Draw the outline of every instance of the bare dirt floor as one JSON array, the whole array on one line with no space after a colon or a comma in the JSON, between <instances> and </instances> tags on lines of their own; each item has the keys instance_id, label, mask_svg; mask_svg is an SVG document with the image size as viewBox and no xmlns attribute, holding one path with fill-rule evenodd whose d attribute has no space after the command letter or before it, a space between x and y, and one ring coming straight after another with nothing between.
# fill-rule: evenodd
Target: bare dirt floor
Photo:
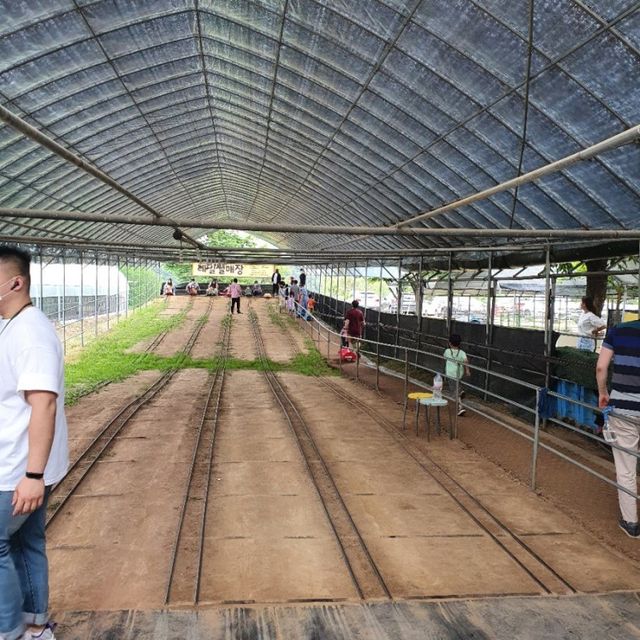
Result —
<instances>
[{"instance_id":1,"label":"bare dirt floor","mask_svg":"<svg viewBox=\"0 0 640 640\"><path fill-rule=\"evenodd\" d=\"M116 438L48 529L52 606L63 622L60 638L437 638L640 637L640 571L637 548L617 533L615 492L559 459L541 453L537 494L527 488L529 451L527 443L472 412L459 421L460 440L447 438L448 416L442 415L443 433L426 441L423 415L417 437L411 413L403 430L402 381L382 375L380 393L374 390L375 372L361 365L358 382L352 379L355 367L344 367L343 377L318 378L289 373L276 373L278 386L261 370L227 370L215 413L205 413L205 399L215 374L205 369L180 370L151 402L141 408ZM171 561L200 424L207 423L215 434L201 530L187 532L201 558L200 571L176 576L194 587L183 598L165 600L172 579ZM147 372L84 398L68 412L73 458L121 405L148 387L158 374ZM265 300L253 300L249 306L256 314L268 358L284 363L306 346L303 333L275 321ZM195 346L201 359L218 354L226 306L197 298L189 315L193 324L206 310L210 315ZM259 356L246 300L241 314L231 318L230 355L252 361ZM543 621L553 615L559 626L518 622L519 612L531 609ZM377 582L384 595L370 599L362 574ZM576 600L604 592L626 592L598 602ZM175 344L188 341L187 325L172 337ZM572 629L567 611L581 620L569 636L556 630ZM442 599L482 605L441 605ZM198 622L183 609L200 611ZM168 614L154 613L168 606Z\"/></svg>"},{"instance_id":2,"label":"bare dirt floor","mask_svg":"<svg viewBox=\"0 0 640 640\"><path fill-rule=\"evenodd\" d=\"M574 521L578 528L614 550L635 561L640 563L640 543L626 536L617 526L618 513L617 492L615 488L545 449L540 449L537 464L536 492L529 492L529 497L537 496L539 503L545 502L561 511ZM457 420L458 443L501 469L513 480L528 485L531 475L532 446L530 442L483 416L479 412L489 412L527 435L531 435L532 431L529 425L511 416L504 406L486 403L476 398L466 398L467 414ZM609 479L615 482L615 469L611 455L580 434L555 427L541 433L541 441ZM379 393L390 405L403 406L404 379L382 374L379 378ZM358 368L358 385L373 391L377 382L375 366L368 366L363 362ZM335 368L340 367L337 358L338 346L337 338L331 336L330 361ZM356 376L355 364L343 364L340 368L343 377L354 380ZM407 425L413 429L414 408L411 404L407 414ZM319 345L323 354L327 353L326 333L323 332ZM449 416L443 411L442 422L446 428ZM434 447L423 441L420 446L429 451ZM425 389L409 384L409 391L419 391ZM477 486L477 479L472 475L469 480ZM421 434L424 427L424 418L420 423ZM315 339L316 335L309 330L309 335Z\"/></svg>"}]
</instances>

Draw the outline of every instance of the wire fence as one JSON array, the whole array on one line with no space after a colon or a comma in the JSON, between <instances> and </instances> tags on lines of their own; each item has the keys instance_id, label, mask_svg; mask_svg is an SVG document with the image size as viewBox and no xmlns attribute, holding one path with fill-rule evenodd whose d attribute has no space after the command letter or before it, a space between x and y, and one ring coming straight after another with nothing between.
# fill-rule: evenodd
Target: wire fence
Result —
<instances>
[{"instance_id":1,"label":"wire fence","mask_svg":"<svg viewBox=\"0 0 640 640\"><path fill-rule=\"evenodd\" d=\"M160 264L146 259L131 257L123 258L109 254L66 250L33 251L31 270L31 296L35 305L42 310L54 325L62 343L66 355L84 346L137 309L143 307L159 295L163 274Z\"/></svg>"}]
</instances>

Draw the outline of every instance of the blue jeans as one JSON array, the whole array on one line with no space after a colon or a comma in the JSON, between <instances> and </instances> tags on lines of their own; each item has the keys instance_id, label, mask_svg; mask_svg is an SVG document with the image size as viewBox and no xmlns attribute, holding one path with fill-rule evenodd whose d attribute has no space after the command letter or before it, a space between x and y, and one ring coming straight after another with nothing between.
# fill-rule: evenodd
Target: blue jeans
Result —
<instances>
[{"instance_id":1,"label":"blue jeans","mask_svg":"<svg viewBox=\"0 0 640 640\"><path fill-rule=\"evenodd\" d=\"M44 504L30 515L12 516L13 507L11 503L14 491L0 491L0 637L10 640L21 638L26 624L44 625L48 620L48 567L45 542L45 526L46 506L49 488L46 489Z\"/></svg>"}]
</instances>

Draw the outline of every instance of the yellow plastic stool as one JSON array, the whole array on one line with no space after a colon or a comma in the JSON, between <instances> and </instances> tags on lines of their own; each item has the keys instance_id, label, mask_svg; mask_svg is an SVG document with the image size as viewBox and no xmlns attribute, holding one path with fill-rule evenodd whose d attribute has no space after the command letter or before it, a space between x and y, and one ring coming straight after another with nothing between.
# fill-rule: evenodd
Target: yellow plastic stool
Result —
<instances>
[{"instance_id":1,"label":"yellow plastic stool","mask_svg":"<svg viewBox=\"0 0 640 640\"><path fill-rule=\"evenodd\" d=\"M417 429L420 406L420 400L423 399L432 398L433 396L432 392L411 392L407 394L407 398L404 403L403 420L403 430L406 429L406 414L409 400L414 400L416 403L416 416L415 414L416 427Z\"/></svg>"}]
</instances>

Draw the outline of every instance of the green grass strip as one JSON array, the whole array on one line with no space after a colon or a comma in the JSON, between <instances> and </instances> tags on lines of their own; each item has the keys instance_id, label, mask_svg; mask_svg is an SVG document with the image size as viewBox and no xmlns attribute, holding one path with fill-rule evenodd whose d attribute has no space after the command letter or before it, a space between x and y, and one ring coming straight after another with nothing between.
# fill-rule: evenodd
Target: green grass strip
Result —
<instances>
[{"instance_id":1,"label":"green grass strip","mask_svg":"<svg viewBox=\"0 0 640 640\"><path fill-rule=\"evenodd\" d=\"M66 390L66 405L72 405L81 398L107 383L121 381L142 371L154 370L163 372L174 369L206 369L214 372L221 364L221 358L196 359L182 353L166 357L150 353L126 353L131 347L164 331L170 331L184 322L188 309L169 317L159 316L164 308L163 302L139 310L128 319L120 322L107 334L100 337L82 351L79 357L65 366ZM250 360L231 357L226 358L225 364L226 370L245 370L287 372L308 376L336 376L340 373L328 365L311 340L305 336L306 352L298 354L286 363L258 359ZM276 314L284 329L298 329L294 319ZM231 316L225 315L220 323L223 328L232 323ZM196 321L203 325L208 318L206 313Z\"/></svg>"},{"instance_id":2,"label":"green grass strip","mask_svg":"<svg viewBox=\"0 0 640 640\"><path fill-rule=\"evenodd\" d=\"M79 398L107 382L120 381L142 370L156 368L158 357L152 354L134 353L124 353L129 349L140 342L151 338L164 331L168 331L180 325L185 320L187 309L173 316L161 317L164 305L161 301L138 311L129 318L120 322L108 333L95 340L80 353L79 357L65 366L66 396L66 404L73 404Z\"/></svg>"}]
</instances>

